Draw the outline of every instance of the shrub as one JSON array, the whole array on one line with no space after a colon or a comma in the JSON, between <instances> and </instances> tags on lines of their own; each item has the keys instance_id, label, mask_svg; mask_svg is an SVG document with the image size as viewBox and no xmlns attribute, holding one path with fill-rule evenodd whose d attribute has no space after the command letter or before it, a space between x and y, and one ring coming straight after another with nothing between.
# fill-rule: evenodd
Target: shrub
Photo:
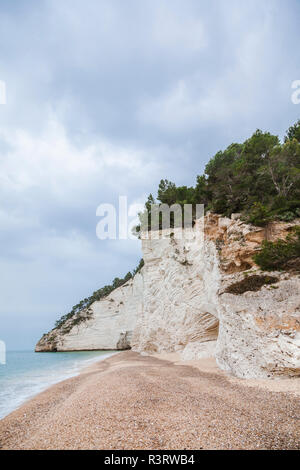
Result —
<instances>
[{"instance_id":1,"label":"shrub","mask_svg":"<svg viewBox=\"0 0 300 470\"><path fill-rule=\"evenodd\" d=\"M247 220L247 222L249 222L254 225L259 226L263 226L267 225L270 219L270 215L268 209L262 204L258 202L256 202L251 206L250 211Z\"/></svg>"},{"instance_id":2,"label":"shrub","mask_svg":"<svg viewBox=\"0 0 300 470\"><path fill-rule=\"evenodd\" d=\"M288 211L284 213L283 214L278 216L278 218L280 221L289 222L293 221L295 219L296 215L294 212Z\"/></svg>"},{"instance_id":3,"label":"shrub","mask_svg":"<svg viewBox=\"0 0 300 470\"><path fill-rule=\"evenodd\" d=\"M272 284L278 282L279 278L271 276L265 276L253 275L246 277L242 280L233 284L226 288L225 293L230 293L236 295L240 295L248 291L256 291L260 290L262 286Z\"/></svg>"},{"instance_id":4,"label":"shrub","mask_svg":"<svg viewBox=\"0 0 300 470\"><path fill-rule=\"evenodd\" d=\"M256 254L253 258L256 264L257 264L264 270L281 270L288 269L289 262L296 259L300 257L300 227L297 226L292 229L291 233L287 236L285 240L279 240L272 242L267 240L263 241L262 246L260 252Z\"/></svg>"}]
</instances>

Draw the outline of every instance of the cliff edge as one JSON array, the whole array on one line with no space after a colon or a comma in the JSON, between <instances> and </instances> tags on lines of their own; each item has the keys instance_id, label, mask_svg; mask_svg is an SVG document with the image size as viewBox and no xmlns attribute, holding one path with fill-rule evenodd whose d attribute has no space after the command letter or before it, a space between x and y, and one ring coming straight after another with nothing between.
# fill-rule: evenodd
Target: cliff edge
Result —
<instances>
[{"instance_id":1,"label":"cliff edge","mask_svg":"<svg viewBox=\"0 0 300 470\"><path fill-rule=\"evenodd\" d=\"M43 337L36 346L36 351L56 351L106 349L132 349L142 353L179 351L184 359L193 359L214 355L220 368L240 377L300 376L300 279L297 271L283 272L263 272L254 264L253 255L259 251L263 240L284 239L294 225L299 225L299 220L292 223L274 222L263 228L245 224L236 213L230 219L209 213L204 219L197 221L193 228L185 229L184 238L177 238L176 228L170 237L156 239L155 233L148 239L141 240L145 265L135 277L100 301L94 303L77 318L69 320Z\"/></svg>"}]
</instances>

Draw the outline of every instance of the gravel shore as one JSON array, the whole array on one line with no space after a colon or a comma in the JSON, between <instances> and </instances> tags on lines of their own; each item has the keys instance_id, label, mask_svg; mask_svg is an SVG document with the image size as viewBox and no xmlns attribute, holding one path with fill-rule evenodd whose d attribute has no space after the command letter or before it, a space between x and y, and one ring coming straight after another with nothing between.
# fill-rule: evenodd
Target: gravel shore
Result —
<instances>
[{"instance_id":1,"label":"gravel shore","mask_svg":"<svg viewBox=\"0 0 300 470\"><path fill-rule=\"evenodd\" d=\"M276 392L254 386L244 386L242 380L231 380L222 372L174 362L151 356L142 356L129 350L111 357L94 365L78 376L55 385L37 396L0 421L0 449L196 449L300 449L300 408L299 397L292 393Z\"/></svg>"}]
</instances>

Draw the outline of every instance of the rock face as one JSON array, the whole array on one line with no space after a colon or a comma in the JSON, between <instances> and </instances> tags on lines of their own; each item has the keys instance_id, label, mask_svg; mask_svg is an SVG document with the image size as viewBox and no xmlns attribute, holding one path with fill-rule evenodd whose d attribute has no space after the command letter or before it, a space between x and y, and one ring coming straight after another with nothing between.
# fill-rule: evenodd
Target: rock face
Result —
<instances>
[{"instance_id":1,"label":"rock face","mask_svg":"<svg viewBox=\"0 0 300 470\"><path fill-rule=\"evenodd\" d=\"M143 257L145 264L141 272L125 285L117 289L102 301L92 304L90 313L82 313L88 317L83 321L66 332L54 330L39 341L36 351L55 350L61 351L87 349L132 349L143 353L179 351L185 360L215 355L218 365L223 369L239 377L300 376L300 279L297 274L279 273L267 273L278 278L278 283L265 285L255 292L246 291L238 295L224 292L229 286L252 275L267 276L256 267L252 258L264 239L272 240L285 237L294 224L274 223L266 229L247 225L240 220L237 213L231 219L209 214L205 217L204 238L200 219L193 228L185 229L183 239L179 238L175 228L171 237L156 239L157 233L151 234L151 238L142 240Z\"/></svg>"},{"instance_id":2,"label":"rock face","mask_svg":"<svg viewBox=\"0 0 300 470\"><path fill-rule=\"evenodd\" d=\"M216 349L216 359L220 368L242 378L281 376L291 377L300 375L300 280L298 276L291 276L272 272L280 279L276 284L263 286L259 291L255 292L248 291L241 295L235 295L227 293L220 293L219 300L219 315L220 323L219 334ZM235 281L242 276L231 276L231 281ZM223 282L228 284L228 278Z\"/></svg>"},{"instance_id":3,"label":"rock face","mask_svg":"<svg viewBox=\"0 0 300 470\"><path fill-rule=\"evenodd\" d=\"M267 228L263 228L247 225L237 218L221 218L215 215L208 215L206 225L206 237L215 241L219 256L219 264L221 280L219 290L217 311L220 323L215 355L219 367L239 377L248 378L279 376L286 376L291 377L300 375L300 278L298 274L278 273L264 273L257 269L253 260L253 255L260 247L263 239L275 240L280 238L284 239L291 228L300 223L272 223ZM255 292L247 291L239 295L225 293L226 287L244 279L252 274L263 276L276 276L279 281L271 286L267 284Z\"/></svg>"},{"instance_id":4,"label":"rock face","mask_svg":"<svg viewBox=\"0 0 300 470\"><path fill-rule=\"evenodd\" d=\"M36 351L64 351L87 350L116 350L129 349L131 344L131 337L138 317L142 311L143 276L139 272L135 277L122 286L116 289L104 299L93 303L85 321L73 326L69 332L70 327L66 321L64 328L58 328L53 330L42 338L36 345ZM84 311L82 315L87 315Z\"/></svg>"},{"instance_id":5,"label":"rock face","mask_svg":"<svg viewBox=\"0 0 300 470\"><path fill-rule=\"evenodd\" d=\"M205 231L206 239L214 241L218 252L219 264L220 270L223 275L245 271L255 266L253 256L260 248L262 241L266 239L272 241L279 239L285 239L291 227L298 225L300 221L292 223L285 223L281 222L271 223L264 228L246 224L232 214L232 218L221 217L215 214L208 214L205 218Z\"/></svg>"},{"instance_id":6,"label":"rock face","mask_svg":"<svg viewBox=\"0 0 300 470\"><path fill-rule=\"evenodd\" d=\"M143 273L144 281L144 308L142 314L138 319L132 342L132 346L135 351L144 352L183 351L188 356L188 350L198 349L196 345L205 353L204 343L215 341L218 335L218 322L216 306L218 301L218 289L220 277L218 268L217 253L213 242L204 243L199 235L201 227L197 226L187 234L187 228L183 239L176 238L176 229L173 237L162 239L156 239L142 240L142 248L145 265Z\"/></svg>"}]
</instances>

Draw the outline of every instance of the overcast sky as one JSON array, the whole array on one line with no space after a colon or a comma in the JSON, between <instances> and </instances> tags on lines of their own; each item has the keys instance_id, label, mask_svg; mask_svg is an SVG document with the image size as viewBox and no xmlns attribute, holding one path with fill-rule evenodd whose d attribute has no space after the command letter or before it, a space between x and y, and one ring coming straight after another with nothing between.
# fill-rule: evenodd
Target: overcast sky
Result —
<instances>
[{"instance_id":1,"label":"overcast sky","mask_svg":"<svg viewBox=\"0 0 300 470\"><path fill-rule=\"evenodd\" d=\"M206 0L2 0L0 6L0 79L6 82L7 104L0 107L0 339L5 340L9 349L30 349L44 332L52 328L56 319L93 291L135 267L141 256L139 241L101 241L96 238L96 207L102 203L115 203L120 195L128 195L129 203L143 202L150 192L156 193L159 180L166 177L178 184L192 185L210 157L234 141L242 141L259 128L283 136L286 129L300 117L300 106L291 102L291 83L300 78L300 61L299 34L300 0Z\"/></svg>"}]
</instances>

